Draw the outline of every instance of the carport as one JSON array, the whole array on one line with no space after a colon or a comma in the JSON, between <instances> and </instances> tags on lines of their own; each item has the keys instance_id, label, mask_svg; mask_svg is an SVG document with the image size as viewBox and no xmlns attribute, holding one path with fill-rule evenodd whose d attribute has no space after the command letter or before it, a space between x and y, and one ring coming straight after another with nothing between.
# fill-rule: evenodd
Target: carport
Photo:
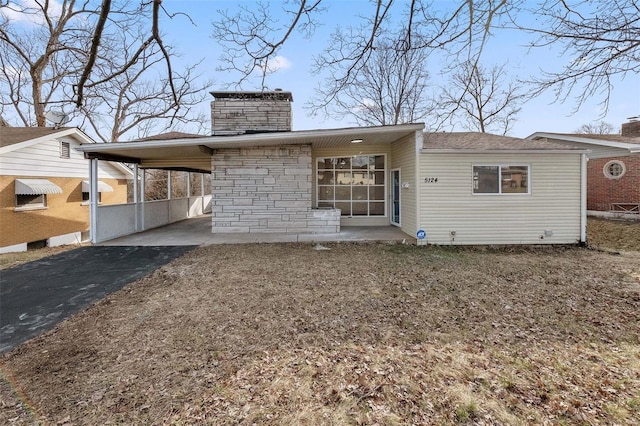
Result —
<instances>
[{"instance_id":1,"label":"carport","mask_svg":"<svg viewBox=\"0 0 640 426\"><path fill-rule=\"evenodd\" d=\"M215 242L319 241L326 235L326 241L358 239L367 232L389 228L397 238L408 239L415 234L415 230L398 227L391 227L389 175L394 159L393 150L401 146L408 152L416 152L421 143L423 123L415 124L320 130L252 133L228 136L208 136L84 145L79 148L90 161L90 187L91 242L98 243L202 215L210 205L213 211L206 239L201 235L200 240ZM385 157L383 197L376 200L384 204L384 214L374 217L340 217L341 209L320 207L315 186L316 157L371 155L379 153ZM214 170L219 174L212 179L213 194L202 194L199 207L190 200L169 200L164 204L144 202L145 183L139 172L145 169L173 170L210 174ZM131 164L134 172L133 203L115 210L100 206L93 195L97 193L98 161L115 161ZM284 225L267 229L243 231L239 228L213 228L226 220L225 201L243 207L247 203L261 204L272 203L270 208L282 216ZM254 210L244 214L245 218L267 228L269 210L262 216ZM215 201L215 197L237 183L247 186L226 194L227 199ZM347 227L355 225L361 229L340 237L341 225ZM403 185L405 193L415 192L415 181ZM271 168L282 168L282 173L274 178L269 175ZM402 164L409 173L416 165L410 160ZM232 182L220 179L220 175L237 174ZM281 180L286 180L288 185L299 185L292 190L288 187L282 192ZM256 176L263 179L258 186L251 182ZM248 156L253 163L242 162ZM406 210L415 208L411 203Z\"/></svg>"}]
</instances>

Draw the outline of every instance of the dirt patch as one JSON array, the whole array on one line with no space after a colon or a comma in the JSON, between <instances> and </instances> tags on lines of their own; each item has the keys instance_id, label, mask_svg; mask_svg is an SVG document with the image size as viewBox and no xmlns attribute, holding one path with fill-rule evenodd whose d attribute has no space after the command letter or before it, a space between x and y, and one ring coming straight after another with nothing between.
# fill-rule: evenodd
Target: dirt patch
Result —
<instances>
[{"instance_id":1,"label":"dirt patch","mask_svg":"<svg viewBox=\"0 0 640 426\"><path fill-rule=\"evenodd\" d=\"M66 246L48 247L23 252L7 253L0 254L0 270L10 268L25 263L37 260L80 247L82 245L64 245Z\"/></svg>"},{"instance_id":2,"label":"dirt patch","mask_svg":"<svg viewBox=\"0 0 640 426\"><path fill-rule=\"evenodd\" d=\"M587 224L587 237L589 245L602 248L617 250L628 250L640 252L640 221L609 220L594 218L589 218Z\"/></svg>"},{"instance_id":3,"label":"dirt patch","mask_svg":"<svg viewBox=\"0 0 640 426\"><path fill-rule=\"evenodd\" d=\"M630 252L619 255L576 248L550 248L493 250L340 243L323 245L331 249L319 251L312 244L229 245L198 248L58 326L55 330L5 355L0 365L7 382L0 390L3 400L23 402L0 404L0 421L28 424L39 418L46 423L100 424L109 423L322 424L631 424L640 422L640 257Z\"/></svg>"}]
</instances>

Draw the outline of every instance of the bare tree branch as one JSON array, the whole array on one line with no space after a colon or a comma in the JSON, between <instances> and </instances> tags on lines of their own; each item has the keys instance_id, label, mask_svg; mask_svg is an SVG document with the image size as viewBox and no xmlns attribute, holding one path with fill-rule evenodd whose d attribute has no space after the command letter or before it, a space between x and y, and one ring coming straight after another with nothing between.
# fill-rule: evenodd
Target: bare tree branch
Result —
<instances>
[{"instance_id":1,"label":"bare tree branch","mask_svg":"<svg viewBox=\"0 0 640 426\"><path fill-rule=\"evenodd\" d=\"M328 83L317 86L315 98L306 106L314 114L321 112L328 116L341 117L347 115L352 116L358 124L373 125L385 125L414 122L424 119L430 110L430 103L426 95L429 76L426 70L426 52L419 50L402 50L397 45L404 43L393 39L380 39L368 62L363 66L358 75L348 87L339 89L332 85L333 81L332 75L328 77ZM325 102L327 98L335 99L330 105ZM337 93L328 93L336 89Z\"/></svg>"},{"instance_id":2,"label":"bare tree branch","mask_svg":"<svg viewBox=\"0 0 640 426\"><path fill-rule=\"evenodd\" d=\"M231 15L228 11L219 11L221 18L213 24L214 28L213 36L223 44L231 47L222 58L223 64L218 68L222 71L237 71L240 75L236 85L240 85L244 82L256 71L260 72L261 87L265 88L265 78L270 73L269 63L278 53L280 49L290 37L294 30L298 29L308 36L312 34L315 24L312 17L314 13L321 12L320 4L322 0L309 1L301 0L298 8L293 10L284 9L285 13L291 17L291 22L281 26L273 20L270 6L261 2L256 3L254 10L246 6L240 6L240 12Z\"/></svg>"},{"instance_id":3,"label":"bare tree branch","mask_svg":"<svg viewBox=\"0 0 640 426\"><path fill-rule=\"evenodd\" d=\"M466 62L451 78L447 86L441 88L442 94L436 103L439 110L439 120L442 126L446 121L453 127L458 125L467 130L483 132L498 132L504 135L508 133L520 109L520 104L524 101L524 96L517 88L514 83L505 82L506 66L495 66L488 70L471 62Z\"/></svg>"},{"instance_id":4,"label":"bare tree branch","mask_svg":"<svg viewBox=\"0 0 640 426\"><path fill-rule=\"evenodd\" d=\"M21 2L11 3L12 13L22 14L20 20L9 21L0 8L0 97L2 108L12 108L23 125L45 125L45 110L52 105L73 118L78 117L104 141L118 140L127 132L146 122L154 123L152 127L161 127L161 122L168 123L200 121L200 117L193 117L192 107L206 96L203 85L193 84L193 80L199 79L194 66L175 72L171 66L172 50L163 44L159 28L161 1L143 2L133 8L128 2L116 2L101 0L99 9L93 1L61 0L54 10L50 1ZM161 69L164 64L166 71L150 79L146 76L151 69ZM148 22L152 22L151 34L148 28ZM148 12L149 6L153 7L151 17ZM21 26L20 21L30 22ZM78 92L73 93L74 85Z\"/></svg>"},{"instance_id":5,"label":"bare tree branch","mask_svg":"<svg viewBox=\"0 0 640 426\"><path fill-rule=\"evenodd\" d=\"M610 123L603 121L598 121L600 122L588 123L584 124L579 127L575 130L575 133L584 134L594 134L601 135L610 134L614 131L614 126Z\"/></svg>"},{"instance_id":6,"label":"bare tree branch","mask_svg":"<svg viewBox=\"0 0 640 426\"><path fill-rule=\"evenodd\" d=\"M516 24L516 28L528 31L539 38L531 44L531 48L546 48L550 46L561 46L562 59L569 58L569 62L564 62L560 70L542 70L540 76L534 76L529 80L536 86L531 96L536 96L547 90L553 90L557 102L564 102L572 95L575 103L574 113L589 99L596 97L601 99L602 117L608 111L611 92L615 81L628 75L636 76L640 71L640 2L624 0L564 1L552 0L545 0L540 7L530 13L537 13L539 26L535 27Z\"/></svg>"}]
</instances>

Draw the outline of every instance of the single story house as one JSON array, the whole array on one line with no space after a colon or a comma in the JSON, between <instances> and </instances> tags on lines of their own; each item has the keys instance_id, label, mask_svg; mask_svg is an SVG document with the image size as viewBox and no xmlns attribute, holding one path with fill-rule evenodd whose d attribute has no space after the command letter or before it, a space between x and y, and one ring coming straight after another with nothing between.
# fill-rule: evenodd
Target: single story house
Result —
<instances>
[{"instance_id":1,"label":"single story house","mask_svg":"<svg viewBox=\"0 0 640 426\"><path fill-rule=\"evenodd\" d=\"M0 126L0 253L26 250L31 247L52 246L75 243L88 239L89 221L89 162L76 149L80 144L95 145L94 141L76 128L10 127ZM121 164L104 162L100 166L101 180L97 182L98 202L104 205L127 202L127 182L133 175L130 169Z\"/></svg>"},{"instance_id":2,"label":"single story house","mask_svg":"<svg viewBox=\"0 0 640 426\"><path fill-rule=\"evenodd\" d=\"M587 154L588 159L587 170L587 207L589 214L598 215L623 215L629 214L640 215L640 121L631 121L622 125L621 134L571 134L540 132L531 135L526 139L554 141L589 150Z\"/></svg>"},{"instance_id":3,"label":"single story house","mask_svg":"<svg viewBox=\"0 0 640 426\"><path fill-rule=\"evenodd\" d=\"M79 148L92 163L92 170L102 160L130 162L141 168L159 168L207 172L211 174L212 233L337 233L342 226L396 226L422 244L568 244L584 242L586 225L586 150L547 140L535 141L477 133L424 133L424 123L383 126L291 131L290 92L213 92L215 100L212 104L213 135L204 137L138 141L94 145L85 143ZM95 205L94 216L100 207Z\"/></svg>"}]
</instances>

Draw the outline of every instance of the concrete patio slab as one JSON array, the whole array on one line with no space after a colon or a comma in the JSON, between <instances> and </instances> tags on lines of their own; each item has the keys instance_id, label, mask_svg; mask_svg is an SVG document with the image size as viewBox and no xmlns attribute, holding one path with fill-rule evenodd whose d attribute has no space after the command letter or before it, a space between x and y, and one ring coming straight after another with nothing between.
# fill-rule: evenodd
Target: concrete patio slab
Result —
<instances>
[{"instance_id":1,"label":"concrete patio slab","mask_svg":"<svg viewBox=\"0 0 640 426\"><path fill-rule=\"evenodd\" d=\"M237 244L248 243L306 242L372 241L393 241L411 243L415 243L416 239L402 232L399 228L394 226L374 227L342 227L341 232L328 234L299 234L277 233L257 233L251 234L237 233L223 234L211 232L211 215L205 215L161 227L107 241L99 244L106 246L145 246L170 245L174 246L189 245Z\"/></svg>"}]
</instances>

